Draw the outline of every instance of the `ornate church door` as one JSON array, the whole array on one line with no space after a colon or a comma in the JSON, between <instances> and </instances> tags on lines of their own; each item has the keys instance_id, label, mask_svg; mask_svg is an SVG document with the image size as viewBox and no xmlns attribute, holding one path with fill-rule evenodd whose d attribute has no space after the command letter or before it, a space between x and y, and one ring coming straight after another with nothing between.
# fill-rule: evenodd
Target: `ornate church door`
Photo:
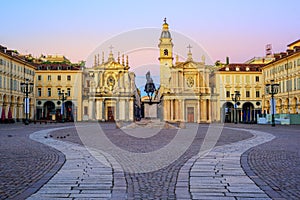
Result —
<instances>
[{"instance_id":1,"label":"ornate church door","mask_svg":"<svg viewBox=\"0 0 300 200\"><path fill-rule=\"evenodd\" d=\"M108 113L107 112L108 117L108 121L111 122L115 121L114 120L114 107L110 106L109 106L107 111Z\"/></svg>"},{"instance_id":2,"label":"ornate church door","mask_svg":"<svg viewBox=\"0 0 300 200\"><path fill-rule=\"evenodd\" d=\"M194 122L194 107L188 107L187 110L187 118L188 122Z\"/></svg>"}]
</instances>

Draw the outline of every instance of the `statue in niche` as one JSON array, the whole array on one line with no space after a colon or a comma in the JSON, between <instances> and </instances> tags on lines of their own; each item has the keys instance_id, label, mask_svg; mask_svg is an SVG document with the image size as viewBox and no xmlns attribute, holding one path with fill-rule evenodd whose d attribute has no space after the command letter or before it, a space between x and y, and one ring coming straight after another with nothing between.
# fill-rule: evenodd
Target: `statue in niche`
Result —
<instances>
[{"instance_id":1,"label":"statue in niche","mask_svg":"<svg viewBox=\"0 0 300 200\"><path fill-rule=\"evenodd\" d=\"M152 97L154 93L156 90L155 84L153 83L153 79L151 77L150 72L149 70L146 74L146 80L147 80L144 91L146 92L148 97L151 103L152 100Z\"/></svg>"}]
</instances>

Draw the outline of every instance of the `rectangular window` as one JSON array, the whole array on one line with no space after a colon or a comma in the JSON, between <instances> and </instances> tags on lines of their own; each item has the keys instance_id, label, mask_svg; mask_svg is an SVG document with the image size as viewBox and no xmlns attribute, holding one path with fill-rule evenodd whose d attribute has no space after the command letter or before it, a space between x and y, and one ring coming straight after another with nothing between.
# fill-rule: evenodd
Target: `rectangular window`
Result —
<instances>
[{"instance_id":1,"label":"rectangular window","mask_svg":"<svg viewBox=\"0 0 300 200\"><path fill-rule=\"evenodd\" d=\"M67 88L67 96L71 96L71 89L69 88Z\"/></svg>"},{"instance_id":2,"label":"rectangular window","mask_svg":"<svg viewBox=\"0 0 300 200\"><path fill-rule=\"evenodd\" d=\"M249 98L250 96L250 91L246 91L246 98Z\"/></svg>"},{"instance_id":3,"label":"rectangular window","mask_svg":"<svg viewBox=\"0 0 300 200\"><path fill-rule=\"evenodd\" d=\"M40 98L42 95L42 89L40 88L38 88L37 94Z\"/></svg>"},{"instance_id":4,"label":"rectangular window","mask_svg":"<svg viewBox=\"0 0 300 200\"><path fill-rule=\"evenodd\" d=\"M298 87L298 90L300 90L300 78L298 78L298 85L297 83Z\"/></svg>"},{"instance_id":5,"label":"rectangular window","mask_svg":"<svg viewBox=\"0 0 300 200\"><path fill-rule=\"evenodd\" d=\"M259 82L259 76L256 76L255 78L256 82Z\"/></svg>"},{"instance_id":6,"label":"rectangular window","mask_svg":"<svg viewBox=\"0 0 300 200\"><path fill-rule=\"evenodd\" d=\"M297 90L297 80L298 79L294 78L294 90Z\"/></svg>"},{"instance_id":7,"label":"rectangular window","mask_svg":"<svg viewBox=\"0 0 300 200\"><path fill-rule=\"evenodd\" d=\"M58 81L62 80L61 79L61 75L58 75L57 78Z\"/></svg>"},{"instance_id":8,"label":"rectangular window","mask_svg":"<svg viewBox=\"0 0 300 200\"><path fill-rule=\"evenodd\" d=\"M0 88L2 88L2 76L0 76Z\"/></svg>"},{"instance_id":9,"label":"rectangular window","mask_svg":"<svg viewBox=\"0 0 300 200\"><path fill-rule=\"evenodd\" d=\"M48 88L48 97L52 96L51 95L51 88Z\"/></svg>"},{"instance_id":10,"label":"rectangular window","mask_svg":"<svg viewBox=\"0 0 300 200\"><path fill-rule=\"evenodd\" d=\"M287 80L286 83L286 87L288 92L291 91L292 91L292 80Z\"/></svg>"},{"instance_id":11,"label":"rectangular window","mask_svg":"<svg viewBox=\"0 0 300 200\"><path fill-rule=\"evenodd\" d=\"M57 88L57 94L59 95L61 92L61 88Z\"/></svg>"},{"instance_id":12,"label":"rectangular window","mask_svg":"<svg viewBox=\"0 0 300 200\"><path fill-rule=\"evenodd\" d=\"M69 74L67 77L68 82L69 81L71 80L71 76Z\"/></svg>"},{"instance_id":13,"label":"rectangular window","mask_svg":"<svg viewBox=\"0 0 300 200\"><path fill-rule=\"evenodd\" d=\"M41 81L42 80L42 76L40 75L38 75L38 81Z\"/></svg>"},{"instance_id":14,"label":"rectangular window","mask_svg":"<svg viewBox=\"0 0 300 200\"><path fill-rule=\"evenodd\" d=\"M260 98L260 91L256 91L256 98Z\"/></svg>"},{"instance_id":15,"label":"rectangular window","mask_svg":"<svg viewBox=\"0 0 300 200\"><path fill-rule=\"evenodd\" d=\"M226 98L230 98L230 91L226 91Z\"/></svg>"},{"instance_id":16,"label":"rectangular window","mask_svg":"<svg viewBox=\"0 0 300 200\"><path fill-rule=\"evenodd\" d=\"M84 106L84 115L88 115L88 106Z\"/></svg>"},{"instance_id":17,"label":"rectangular window","mask_svg":"<svg viewBox=\"0 0 300 200\"><path fill-rule=\"evenodd\" d=\"M48 75L48 81L51 81L51 75Z\"/></svg>"}]
</instances>

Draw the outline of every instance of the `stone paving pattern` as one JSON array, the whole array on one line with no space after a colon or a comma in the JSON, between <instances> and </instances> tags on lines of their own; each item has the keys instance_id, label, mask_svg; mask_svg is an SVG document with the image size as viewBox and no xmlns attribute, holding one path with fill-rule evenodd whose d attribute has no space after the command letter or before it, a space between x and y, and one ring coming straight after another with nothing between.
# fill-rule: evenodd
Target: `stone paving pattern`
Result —
<instances>
[{"instance_id":1,"label":"stone paving pattern","mask_svg":"<svg viewBox=\"0 0 300 200\"><path fill-rule=\"evenodd\" d=\"M98 154L97 158L93 157L84 146L77 144L55 140L49 137L48 131L43 130L43 131L36 132L31 135L32 139L56 148L66 155L66 161L61 170L45 185L36 193L29 198L29 200L52 199L68 199L81 198L110 199L112 198L113 178L113 169L107 161L105 157L100 154ZM65 131L66 129L57 128L56 130ZM125 193L125 184L123 184L123 193Z\"/></svg>"},{"instance_id":2,"label":"stone paving pattern","mask_svg":"<svg viewBox=\"0 0 300 200\"><path fill-rule=\"evenodd\" d=\"M153 172L145 173L131 173L125 172L125 177L127 185L127 199L175 199L176 197L175 190L177 177L180 169L188 159L197 154L199 151L208 127L207 125L200 125L198 132L192 144L184 154L175 162L164 168ZM152 151L160 148L162 144L166 144L173 138L176 133L177 129L165 129L160 133L152 137L143 139L130 136L124 133L120 130L108 125L104 125L102 128L104 129L110 139L115 144L132 152L140 152L141 150L144 152ZM236 130L225 131L225 129L218 141L217 145L222 145L232 143L252 137L252 135L244 131ZM82 143L78 137L75 129L68 129L63 132L57 131L51 133L54 138L58 138L62 140L68 140L69 138L73 142ZM69 137L64 138L67 134Z\"/></svg>"},{"instance_id":3,"label":"stone paving pattern","mask_svg":"<svg viewBox=\"0 0 300 200\"><path fill-rule=\"evenodd\" d=\"M30 125L25 128L25 125L1 124L0 129L0 199L22 199L39 189L43 184L47 182L56 171L60 168L64 161L64 155L55 149L41 144L29 139L29 134L35 131L46 128L44 126L34 126ZM47 128L52 127L58 125L49 125Z\"/></svg>"},{"instance_id":4,"label":"stone paving pattern","mask_svg":"<svg viewBox=\"0 0 300 200\"><path fill-rule=\"evenodd\" d=\"M242 167L250 169L245 170L249 176L253 176L254 181L269 195L274 199L292 199L296 200L300 199L300 126L291 125L287 126L266 127L264 126L254 125L250 127L255 130L259 130L263 127L265 132L271 133L276 137L274 140L258 146L249 150L243 155L245 160Z\"/></svg>"},{"instance_id":5,"label":"stone paving pattern","mask_svg":"<svg viewBox=\"0 0 300 200\"><path fill-rule=\"evenodd\" d=\"M70 128L53 132L47 138L41 137L40 139L49 141L61 140L65 150L59 149L66 154L74 158L64 165L58 173L56 172L64 162L63 155L58 151L48 146L29 139L29 134L45 129L73 125L68 123L53 125L33 125L25 126L18 123L14 125L0 125L0 199L23 199L34 193L30 198L35 199L54 199L57 194L64 198L71 199L99 199L99 197L117 199L233 199L274 199L278 200L287 199L300 199L299 189L300 177L300 134L300 126L279 126L273 127L265 125L226 124L226 127L242 128L272 133L276 138L269 142L253 147L241 155L242 151L235 155L226 154L223 145L232 144L231 147L242 143L252 136L248 133L237 130L224 129L223 133L218 142L220 152L213 151L203 158L196 155L203 140L207 125L200 125L202 131L198 132L195 140L186 153L176 162L160 170L148 173L123 173L103 165L96 170L101 164L98 159L105 163L105 155L98 155L96 160L82 149L81 142L74 128ZM122 148L135 152L150 152L167 144L175 135L174 130L166 130L161 134L145 139L137 138L123 134L121 130L115 128L115 124L102 124L103 128L109 133L109 137L114 143ZM96 174L95 178L90 178L92 174ZM53 176L47 185L45 183ZM116 163L109 163L115 167ZM72 179L71 183L65 179ZM35 193L43 185L42 189ZM203 181L207 182L204 187ZM59 144L56 141L52 144ZM62 174L64 178L59 178ZM210 180L212 184L207 184Z\"/></svg>"},{"instance_id":6,"label":"stone paving pattern","mask_svg":"<svg viewBox=\"0 0 300 200\"><path fill-rule=\"evenodd\" d=\"M242 153L254 146L274 139L273 135L251 130L251 132L255 137L232 144L216 147L206 154L200 152L199 155L195 156L189 160L181 170L179 181L180 185L176 186L176 194L180 195L180 198L193 199L241 199L245 198L262 199L269 199L268 195L263 192L245 173L241 167L240 160ZM188 183L183 184L185 181L184 176L182 179L182 174L186 174L185 176L189 175Z\"/></svg>"}]
</instances>

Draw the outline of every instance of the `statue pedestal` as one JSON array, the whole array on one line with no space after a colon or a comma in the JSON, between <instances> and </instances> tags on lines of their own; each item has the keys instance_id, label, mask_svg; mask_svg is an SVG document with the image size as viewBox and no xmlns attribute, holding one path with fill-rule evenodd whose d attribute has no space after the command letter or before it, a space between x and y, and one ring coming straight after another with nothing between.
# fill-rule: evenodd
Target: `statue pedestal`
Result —
<instances>
[{"instance_id":1,"label":"statue pedestal","mask_svg":"<svg viewBox=\"0 0 300 200\"><path fill-rule=\"evenodd\" d=\"M155 100L151 101L152 102L145 100L147 101L143 101L144 107L144 118L149 119L158 119L158 107L159 101Z\"/></svg>"}]
</instances>

